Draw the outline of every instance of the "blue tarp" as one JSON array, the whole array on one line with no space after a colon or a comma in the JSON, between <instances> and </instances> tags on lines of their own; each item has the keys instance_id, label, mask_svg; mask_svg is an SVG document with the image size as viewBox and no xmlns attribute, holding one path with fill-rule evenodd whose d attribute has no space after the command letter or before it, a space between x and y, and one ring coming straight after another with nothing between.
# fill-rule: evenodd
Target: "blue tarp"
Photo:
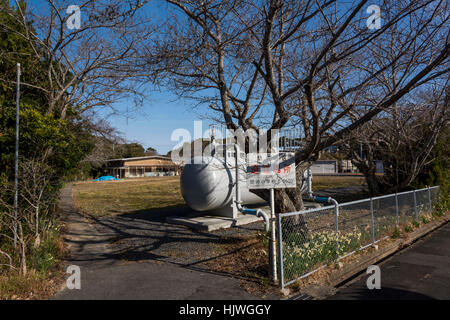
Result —
<instances>
[{"instance_id":1,"label":"blue tarp","mask_svg":"<svg viewBox=\"0 0 450 320\"><path fill-rule=\"evenodd\" d=\"M102 176L98 178L93 181L105 181L120 180L112 176Z\"/></svg>"}]
</instances>

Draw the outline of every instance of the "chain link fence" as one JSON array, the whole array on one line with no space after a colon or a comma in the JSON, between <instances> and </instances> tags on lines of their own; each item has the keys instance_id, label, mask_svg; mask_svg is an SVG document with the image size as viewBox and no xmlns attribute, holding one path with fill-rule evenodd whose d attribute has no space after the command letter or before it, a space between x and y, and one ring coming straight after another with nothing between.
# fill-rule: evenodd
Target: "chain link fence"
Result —
<instances>
[{"instance_id":1,"label":"chain link fence","mask_svg":"<svg viewBox=\"0 0 450 320\"><path fill-rule=\"evenodd\" d=\"M308 276L329 264L370 246L388 237L398 226L417 221L423 214L432 212L432 205L438 201L439 186L361 200L291 213L283 213L278 215L278 261L280 273L280 283L283 288L288 285Z\"/></svg>"}]
</instances>

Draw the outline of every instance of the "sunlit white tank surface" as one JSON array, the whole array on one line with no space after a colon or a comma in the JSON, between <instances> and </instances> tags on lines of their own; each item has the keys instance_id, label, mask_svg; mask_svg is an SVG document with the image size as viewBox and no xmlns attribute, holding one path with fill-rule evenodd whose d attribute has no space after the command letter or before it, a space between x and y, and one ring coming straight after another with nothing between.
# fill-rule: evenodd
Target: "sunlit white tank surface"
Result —
<instances>
[{"instance_id":1,"label":"sunlit white tank surface","mask_svg":"<svg viewBox=\"0 0 450 320\"><path fill-rule=\"evenodd\" d=\"M181 175L180 182L182 195L188 206L197 211L206 211L218 209L231 204L234 190L233 185L235 170L234 158L228 159L228 166L223 158L211 157L194 157L190 163L185 164ZM239 161L240 165L240 188L242 205L261 203L265 201L249 191L246 185L246 167L244 161Z\"/></svg>"}]
</instances>

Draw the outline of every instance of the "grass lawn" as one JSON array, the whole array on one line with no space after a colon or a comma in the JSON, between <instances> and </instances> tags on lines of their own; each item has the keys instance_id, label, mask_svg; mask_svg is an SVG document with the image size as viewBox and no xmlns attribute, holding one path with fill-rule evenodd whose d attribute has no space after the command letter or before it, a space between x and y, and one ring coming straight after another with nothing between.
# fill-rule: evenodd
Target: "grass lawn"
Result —
<instances>
[{"instance_id":1,"label":"grass lawn","mask_svg":"<svg viewBox=\"0 0 450 320\"><path fill-rule=\"evenodd\" d=\"M334 188L338 188L350 186L355 185L364 185L366 184L365 180L363 176L313 176L313 183L312 183L314 191L322 189Z\"/></svg>"},{"instance_id":2,"label":"grass lawn","mask_svg":"<svg viewBox=\"0 0 450 320\"><path fill-rule=\"evenodd\" d=\"M76 207L82 211L98 216L122 214L121 213L174 207L185 205L180 190L179 177L152 177L148 178L144 178L115 181L97 182L80 182L75 184L73 194ZM328 188L333 188L364 184L364 178L352 176L338 176L334 177L324 176L315 176L313 179L313 190Z\"/></svg>"},{"instance_id":3,"label":"grass lawn","mask_svg":"<svg viewBox=\"0 0 450 320\"><path fill-rule=\"evenodd\" d=\"M185 204L180 192L179 177L152 177L150 178L134 179L114 181L96 182L82 182L75 184L73 191L75 206L82 211L98 216L113 215L142 210L147 210L180 206Z\"/></svg>"}]
</instances>

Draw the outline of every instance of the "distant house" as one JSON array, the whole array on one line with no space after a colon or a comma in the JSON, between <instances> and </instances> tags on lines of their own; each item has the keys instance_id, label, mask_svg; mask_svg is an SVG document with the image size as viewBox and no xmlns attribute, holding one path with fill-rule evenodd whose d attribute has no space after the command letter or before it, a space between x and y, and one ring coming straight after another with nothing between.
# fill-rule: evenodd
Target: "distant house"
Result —
<instances>
[{"instance_id":1,"label":"distant house","mask_svg":"<svg viewBox=\"0 0 450 320\"><path fill-rule=\"evenodd\" d=\"M338 164L337 160L318 160L314 162L314 163L311 167L311 173L314 174L333 174L338 172Z\"/></svg>"},{"instance_id":2,"label":"distant house","mask_svg":"<svg viewBox=\"0 0 450 320\"><path fill-rule=\"evenodd\" d=\"M358 173L359 171L357 167L353 164L351 160L340 160L339 164L340 166L340 172L343 173Z\"/></svg>"},{"instance_id":3,"label":"distant house","mask_svg":"<svg viewBox=\"0 0 450 320\"><path fill-rule=\"evenodd\" d=\"M104 170L106 174L119 178L127 178L152 176L167 175L179 175L181 168L177 165L168 157L156 155L148 156L107 160Z\"/></svg>"},{"instance_id":4,"label":"distant house","mask_svg":"<svg viewBox=\"0 0 450 320\"><path fill-rule=\"evenodd\" d=\"M353 164L351 160L318 160L311 166L311 170L313 174L325 174L346 173L359 173L358 168ZM384 173L383 161L379 160L374 160L376 167L376 173Z\"/></svg>"},{"instance_id":5,"label":"distant house","mask_svg":"<svg viewBox=\"0 0 450 320\"><path fill-rule=\"evenodd\" d=\"M353 164L351 160L340 160L339 164L340 168L340 172L345 173L359 173L359 169ZM384 173L384 168L383 161L381 160L374 160L374 162L376 166L376 173Z\"/></svg>"}]
</instances>

